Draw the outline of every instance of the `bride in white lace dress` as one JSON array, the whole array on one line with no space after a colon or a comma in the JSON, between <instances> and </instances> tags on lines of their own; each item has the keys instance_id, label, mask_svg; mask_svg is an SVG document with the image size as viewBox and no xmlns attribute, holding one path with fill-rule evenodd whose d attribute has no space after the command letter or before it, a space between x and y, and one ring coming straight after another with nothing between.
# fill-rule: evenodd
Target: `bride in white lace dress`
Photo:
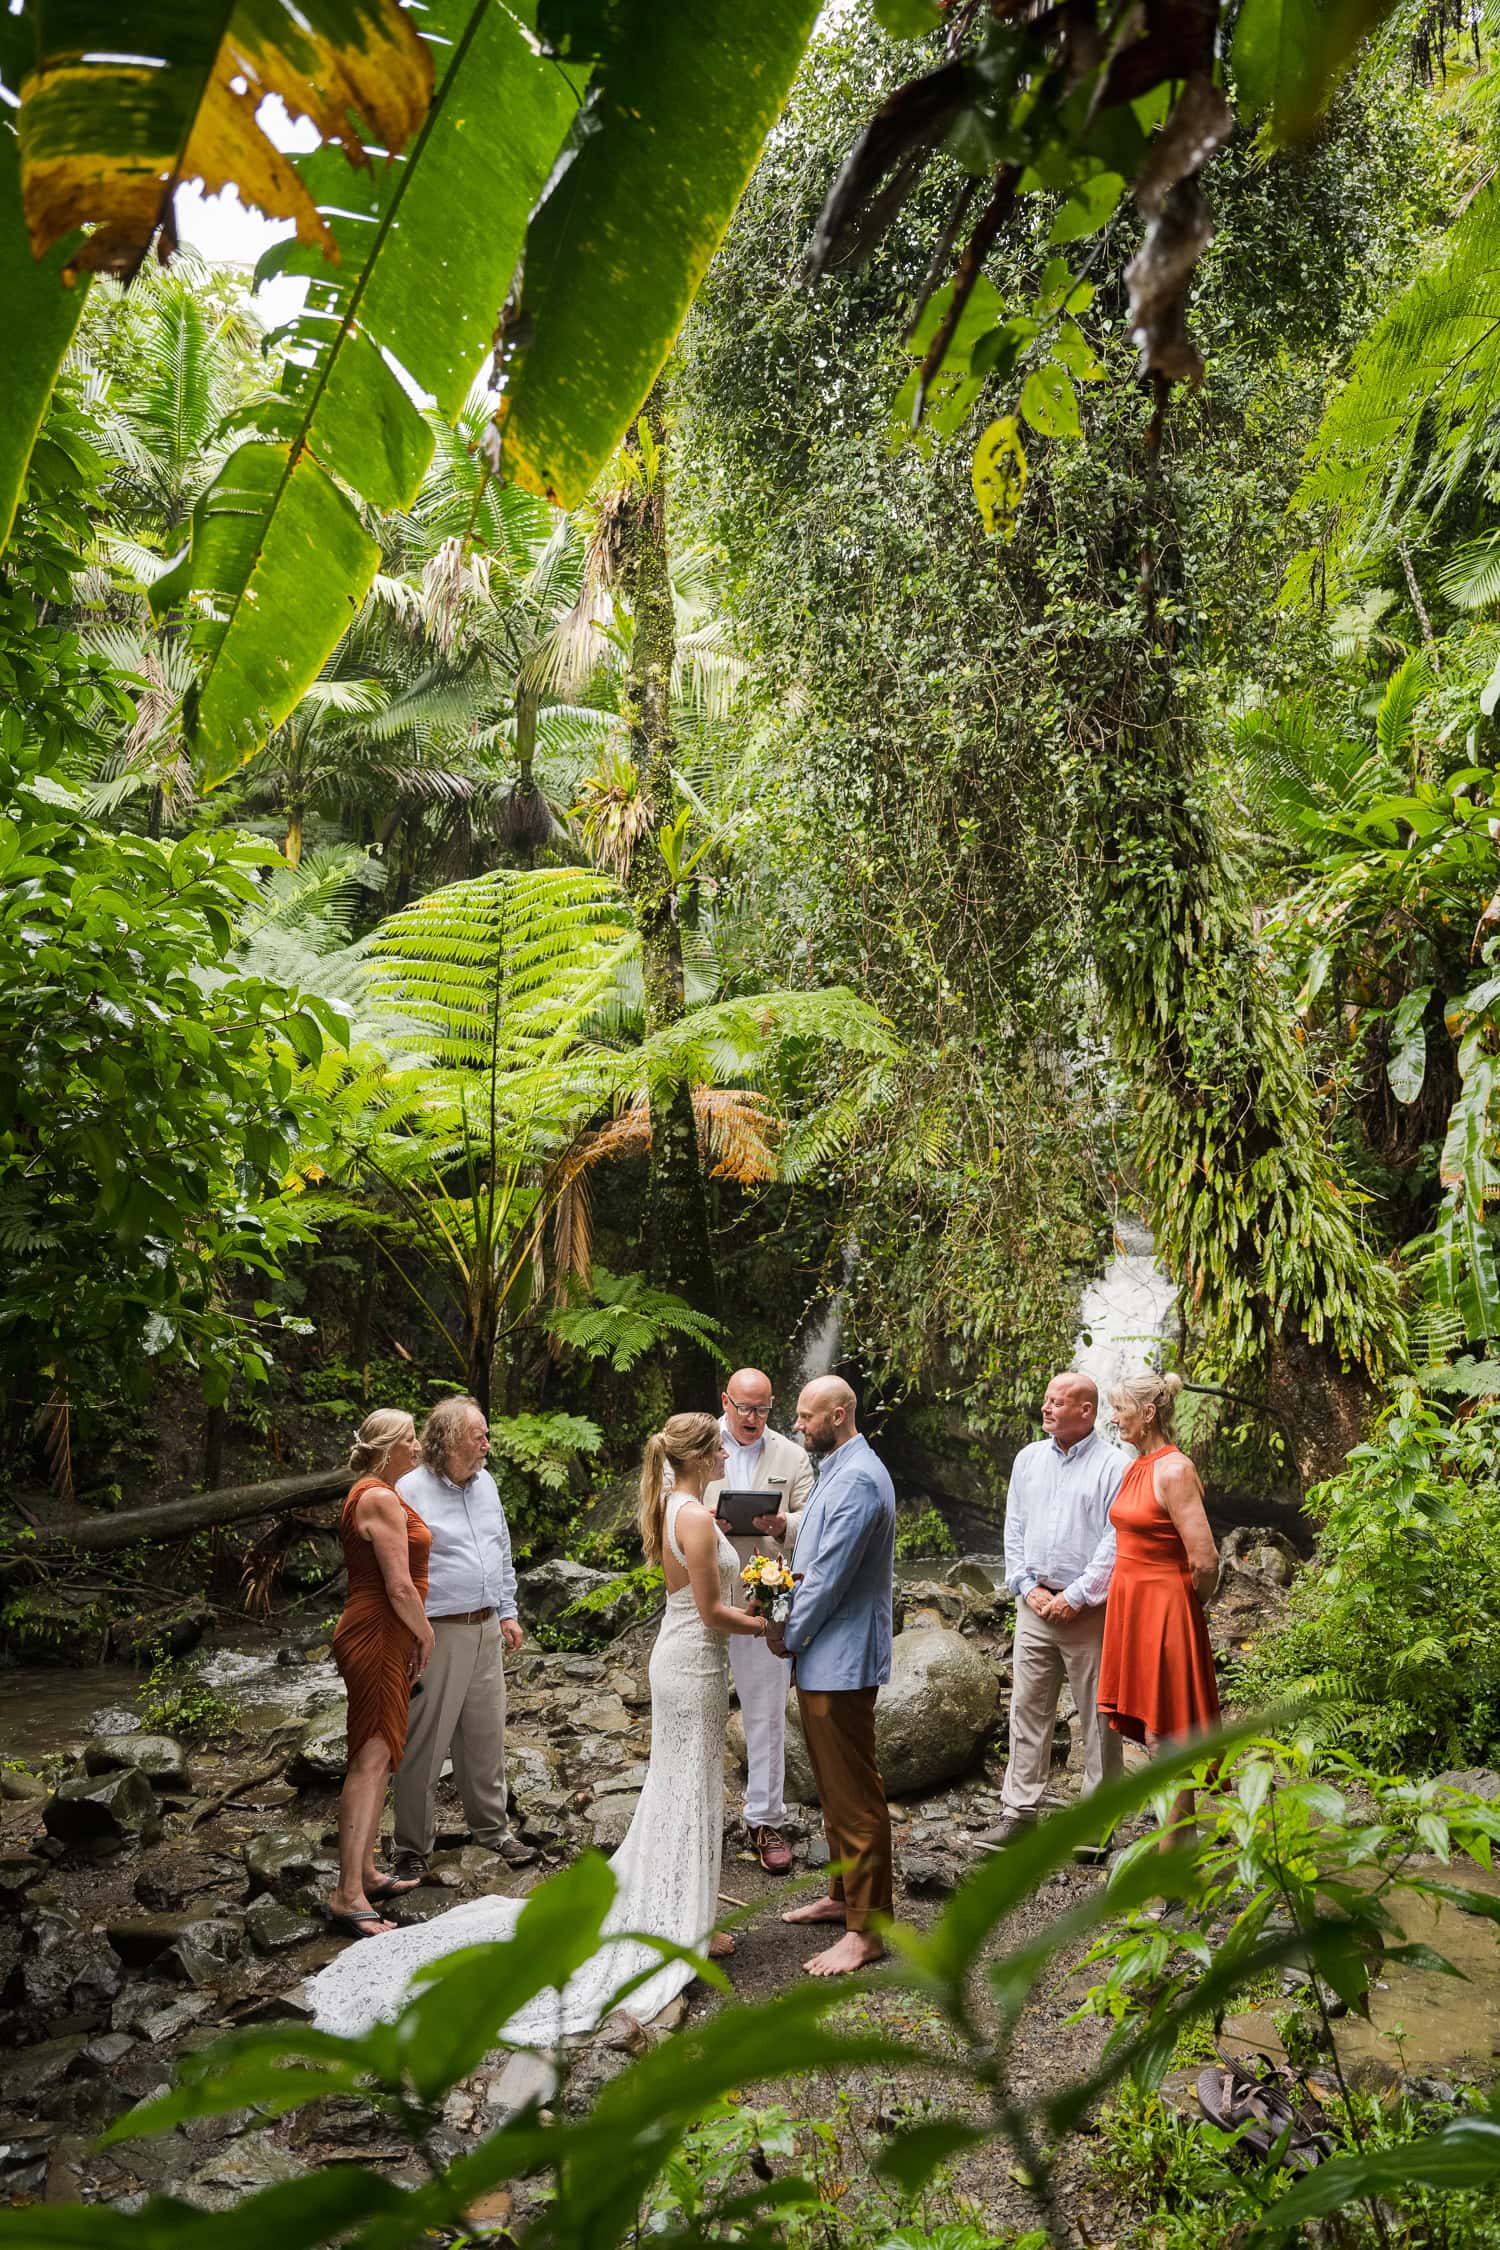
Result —
<instances>
[{"instance_id":1,"label":"bride in white lace dress","mask_svg":"<svg viewBox=\"0 0 1500 2250\"><path fill-rule=\"evenodd\" d=\"M640 1533L648 1559L662 1563L667 1589L665 1613L649 1664L653 1740L646 1780L629 1832L610 1862L618 1887L604 1930L642 1930L702 1952L716 1919L722 1851L723 1760L729 1703L728 1633L764 1633L765 1622L732 1605L739 1559L701 1500L708 1483L725 1471L720 1424L708 1413L674 1415L647 1444L641 1475ZM317 2028L351 2036L399 2013L414 1970L462 1947L511 1938L524 1901L483 1896L423 1923L355 1942L309 1982ZM550 2043L563 2034L594 2029L613 1991L659 1958L646 1946L617 1941L604 1945L569 1981L562 1995L541 1994L502 2029L507 2041ZM688 1964L672 1960L633 1992L627 2006L641 2022L658 2014L693 1977ZM732 1941L720 1935L707 1948L717 1956L733 1951Z\"/></svg>"}]
</instances>

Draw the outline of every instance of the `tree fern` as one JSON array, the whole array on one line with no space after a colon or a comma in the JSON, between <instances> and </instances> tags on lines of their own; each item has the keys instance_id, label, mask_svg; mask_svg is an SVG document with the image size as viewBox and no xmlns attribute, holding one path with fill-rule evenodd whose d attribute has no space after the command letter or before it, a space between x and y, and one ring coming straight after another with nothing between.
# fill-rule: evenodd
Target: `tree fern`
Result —
<instances>
[{"instance_id":1,"label":"tree fern","mask_svg":"<svg viewBox=\"0 0 1500 2250\"><path fill-rule=\"evenodd\" d=\"M676 1336L702 1348L726 1368L729 1364L722 1342L724 1331L718 1322L696 1311L679 1296L650 1286L642 1273L617 1276L602 1266L594 1265L589 1280L594 1303L570 1302L547 1315L547 1328L564 1345L593 1359L606 1360L616 1372L624 1372L663 1341Z\"/></svg>"}]
</instances>

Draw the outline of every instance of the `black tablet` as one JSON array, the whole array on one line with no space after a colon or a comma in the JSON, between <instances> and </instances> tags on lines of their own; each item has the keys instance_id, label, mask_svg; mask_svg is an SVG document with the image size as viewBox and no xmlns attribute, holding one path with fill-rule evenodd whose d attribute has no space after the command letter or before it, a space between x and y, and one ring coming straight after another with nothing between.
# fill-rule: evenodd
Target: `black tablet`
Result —
<instances>
[{"instance_id":1,"label":"black tablet","mask_svg":"<svg viewBox=\"0 0 1500 2250\"><path fill-rule=\"evenodd\" d=\"M716 1505L718 1521L733 1536L756 1536L754 1520L757 1516L781 1514L785 1506L785 1493L772 1490L731 1490L720 1492Z\"/></svg>"}]
</instances>

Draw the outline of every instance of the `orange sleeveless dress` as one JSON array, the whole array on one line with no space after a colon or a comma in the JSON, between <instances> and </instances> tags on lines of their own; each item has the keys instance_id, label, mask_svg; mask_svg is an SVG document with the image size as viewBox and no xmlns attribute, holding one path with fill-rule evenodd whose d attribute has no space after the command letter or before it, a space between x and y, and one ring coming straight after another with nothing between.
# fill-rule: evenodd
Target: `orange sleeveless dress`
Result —
<instances>
[{"instance_id":1,"label":"orange sleeveless dress","mask_svg":"<svg viewBox=\"0 0 1500 2250\"><path fill-rule=\"evenodd\" d=\"M394 1769L400 1763L406 1740L410 1694L408 1667L414 1637L393 1611L373 1546L355 1528L355 1511L362 1496L383 1481L369 1476L357 1482L344 1501L338 1525L347 1567L347 1598L331 1644L334 1661L345 1682L348 1700L347 1743L350 1760L372 1737L383 1737ZM421 1516L401 1501L407 1525L409 1570L419 1598L426 1599L432 1533Z\"/></svg>"},{"instance_id":2,"label":"orange sleeveless dress","mask_svg":"<svg viewBox=\"0 0 1500 2250\"><path fill-rule=\"evenodd\" d=\"M1108 1591L1097 1704L1116 1732L1142 1743L1148 1733L1165 1741L1189 1737L1214 1725L1221 1707L1204 1609L1193 1587L1185 1547L1173 1521L1154 1495L1154 1471L1166 1454L1160 1451L1128 1466L1109 1513L1117 1535L1116 1560Z\"/></svg>"}]
</instances>

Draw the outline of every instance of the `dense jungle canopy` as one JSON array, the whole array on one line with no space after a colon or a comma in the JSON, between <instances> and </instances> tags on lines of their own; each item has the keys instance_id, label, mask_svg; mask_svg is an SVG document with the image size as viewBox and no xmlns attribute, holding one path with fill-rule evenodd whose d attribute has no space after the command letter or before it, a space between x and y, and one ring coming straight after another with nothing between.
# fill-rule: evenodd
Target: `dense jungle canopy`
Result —
<instances>
[{"instance_id":1,"label":"dense jungle canopy","mask_svg":"<svg viewBox=\"0 0 1500 2250\"><path fill-rule=\"evenodd\" d=\"M0 22L0 268L7 314L0 450L0 1402L13 1476L0 1539L0 1624L9 1661L86 1661L119 1616L170 1622L188 1591L263 1617L312 1578L302 1499L369 1409L469 1391L485 1406L518 1555L598 1566L649 1607L627 1490L646 1433L743 1364L774 1371L783 1421L801 1369L840 1366L882 1434L912 1538L996 1546L1006 1469L1120 1239L1143 1228L1177 1308L1153 1347L1190 1380L1183 1422L1217 1525L1274 1523L1312 1563L1234 1677L1246 1708L1320 1697L1319 1754L1357 1756L1391 1790L1500 1763L1500 21L1492 0L993 0L695 0L20 1ZM193 182L267 221L255 269L180 244L174 199ZM201 1492L190 1544L90 1560L91 1526Z\"/></svg>"}]
</instances>

